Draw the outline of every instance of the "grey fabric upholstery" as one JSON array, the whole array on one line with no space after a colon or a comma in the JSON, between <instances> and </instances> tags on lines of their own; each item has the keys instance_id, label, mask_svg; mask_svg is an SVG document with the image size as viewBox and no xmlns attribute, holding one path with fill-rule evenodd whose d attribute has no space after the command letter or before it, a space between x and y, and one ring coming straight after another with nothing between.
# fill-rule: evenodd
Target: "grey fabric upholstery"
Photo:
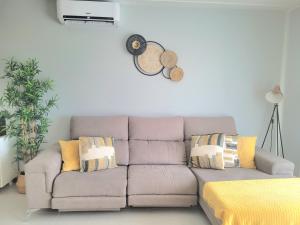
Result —
<instances>
[{"instance_id":1,"label":"grey fabric upholstery","mask_svg":"<svg viewBox=\"0 0 300 225\"><path fill-rule=\"evenodd\" d=\"M130 165L128 171L128 195L197 195L197 181L195 177L188 167L183 165Z\"/></svg>"},{"instance_id":2,"label":"grey fabric upholstery","mask_svg":"<svg viewBox=\"0 0 300 225\"><path fill-rule=\"evenodd\" d=\"M28 208L33 209L46 208L50 208L51 204L51 200L52 186L54 180L56 176L60 173L62 161L61 158L60 150L58 145L53 145L48 149L43 151L35 158L25 165L25 175L26 189L26 193Z\"/></svg>"},{"instance_id":3,"label":"grey fabric upholstery","mask_svg":"<svg viewBox=\"0 0 300 225\"><path fill-rule=\"evenodd\" d=\"M70 133L71 139L77 139L81 136L100 137L100 136L105 137L114 137L114 144L116 155L116 160L118 165L128 165L129 161L129 157L128 134L128 117L124 116L107 117L101 116L75 116L71 118L70 129Z\"/></svg>"},{"instance_id":4,"label":"grey fabric upholstery","mask_svg":"<svg viewBox=\"0 0 300 225\"><path fill-rule=\"evenodd\" d=\"M130 165L135 164L175 164L186 164L186 154L184 145L183 140L183 117L177 117L155 118L129 117L129 135L130 139L129 143L130 147Z\"/></svg>"},{"instance_id":5,"label":"grey fabric upholstery","mask_svg":"<svg viewBox=\"0 0 300 225\"><path fill-rule=\"evenodd\" d=\"M128 205L138 207L188 207L197 204L198 182L200 200L204 183L211 181L289 177L293 174L294 165L286 160L280 159L263 152L257 152L255 158L257 169L229 168L223 170L203 169L195 168L191 170L185 165L187 157L185 151L189 152L191 135L198 134L198 135L217 132L228 134L236 134L234 120L230 117L221 117L217 118L207 117L194 117L184 118L180 117L158 118L150 118L132 117L121 116L117 117L72 117L70 130L72 139L77 139L81 136L114 136L117 164L122 165L117 168L89 173L71 172L60 172L62 163L60 149L58 145L53 146L40 154L25 166L26 176L26 189L29 209L49 208L58 209L62 211L107 210L116 210L126 207L126 188L128 182ZM213 214L209 210L204 210L213 222ZM130 162L127 179L127 166ZM219 220L215 220L217 225Z\"/></svg>"},{"instance_id":6,"label":"grey fabric upholstery","mask_svg":"<svg viewBox=\"0 0 300 225\"><path fill-rule=\"evenodd\" d=\"M62 172L56 179L54 183L53 193L53 197L57 198L68 197L77 197L108 196L115 196L119 197L122 196L126 196L127 178L127 166L120 166L116 168L86 173L78 172L79 171Z\"/></svg>"},{"instance_id":7,"label":"grey fabric upholstery","mask_svg":"<svg viewBox=\"0 0 300 225\"><path fill-rule=\"evenodd\" d=\"M102 136L113 137L117 140L128 140L128 116L115 116L111 117L107 116L74 116L71 118L70 129L70 133L71 139L77 139L81 136L86 136L97 137Z\"/></svg>"},{"instance_id":8,"label":"grey fabric upholstery","mask_svg":"<svg viewBox=\"0 0 300 225\"><path fill-rule=\"evenodd\" d=\"M26 189L27 208L30 209L34 209L51 208L51 203L52 195L46 191L46 177L44 173L26 173L25 177Z\"/></svg>"},{"instance_id":9,"label":"grey fabric upholstery","mask_svg":"<svg viewBox=\"0 0 300 225\"><path fill-rule=\"evenodd\" d=\"M257 169L263 172L273 175L284 175L293 176L294 172L295 165L291 162L287 160L280 157L278 157L273 154L262 149L258 148L255 155L255 162Z\"/></svg>"},{"instance_id":10,"label":"grey fabric upholstery","mask_svg":"<svg viewBox=\"0 0 300 225\"><path fill-rule=\"evenodd\" d=\"M154 207L161 207L166 206L175 207L180 206L185 207L197 204L197 181L186 165L186 154L183 139L183 117L153 118L129 117L130 158L130 164L128 172L128 202L130 206L143 207L149 206Z\"/></svg>"},{"instance_id":11,"label":"grey fabric upholstery","mask_svg":"<svg viewBox=\"0 0 300 225\"><path fill-rule=\"evenodd\" d=\"M156 141L134 140L129 140L130 152L130 165L137 164L186 164L186 158L185 147L183 142L175 141Z\"/></svg>"},{"instance_id":12,"label":"grey fabric upholstery","mask_svg":"<svg viewBox=\"0 0 300 225\"><path fill-rule=\"evenodd\" d=\"M191 148L191 140L187 140L183 143L185 144L186 156L187 161L187 165L190 166L189 160L190 162Z\"/></svg>"},{"instance_id":13,"label":"grey fabric upholstery","mask_svg":"<svg viewBox=\"0 0 300 225\"><path fill-rule=\"evenodd\" d=\"M223 170L205 169L197 168L193 168L191 169L197 178L199 185L199 195L202 196L202 192L203 186L206 182L215 181L224 181L237 180L258 179L267 179L285 177L289 177L291 176L281 175L271 175L260 171L255 169L237 168L227 168Z\"/></svg>"},{"instance_id":14,"label":"grey fabric upholstery","mask_svg":"<svg viewBox=\"0 0 300 225\"><path fill-rule=\"evenodd\" d=\"M222 225L222 221L219 219L215 217L215 215L214 210L210 207L208 205L201 197L199 200L199 203L202 208L207 216L209 220L212 225Z\"/></svg>"},{"instance_id":15,"label":"grey fabric upholstery","mask_svg":"<svg viewBox=\"0 0 300 225\"><path fill-rule=\"evenodd\" d=\"M198 199L197 195L132 195L128 196L128 204L129 206L138 207L189 207L197 205L197 199Z\"/></svg>"},{"instance_id":16,"label":"grey fabric upholstery","mask_svg":"<svg viewBox=\"0 0 300 225\"><path fill-rule=\"evenodd\" d=\"M184 120L184 139L187 140L191 140L191 136L194 135L201 135L215 133L224 133L228 135L233 135L237 134L235 123L233 118L231 117L185 117Z\"/></svg>"},{"instance_id":17,"label":"grey fabric upholstery","mask_svg":"<svg viewBox=\"0 0 300 225\"><path fill-rule=\"evenodd\" d=\"M129 117L129 136L130 140L148 140L159 141L157 140L164 141L183 141L183 127L184 125L182 117L170 117L154 118L148 117L150 118L144 117Z\"/></svg>"},{"instance_id":18,"label":"grey fabric upholstery","mask_svg":"<svg viewBox=\"0 0 300 225\"><path fill-rule=\"evenodd\" d=\"M129 162L129 144L127 140L115 140L114 143L115 154L117 165L127 166Z\"/></svg>"},{"instance_id":19,"label":"grey fabric upholstery","mask_svg":"<svg viewBox=\"0 0 300 225\"><path fill-rule=\"evenodd\" d=\"M118 210L121 208L125 208L126 206L126 197L99 197L93 196L91 197L75 197L57 198L53 198L52 201L52 209L57 209L61 211L113 211Z\"/></svg>"}]
</instances>

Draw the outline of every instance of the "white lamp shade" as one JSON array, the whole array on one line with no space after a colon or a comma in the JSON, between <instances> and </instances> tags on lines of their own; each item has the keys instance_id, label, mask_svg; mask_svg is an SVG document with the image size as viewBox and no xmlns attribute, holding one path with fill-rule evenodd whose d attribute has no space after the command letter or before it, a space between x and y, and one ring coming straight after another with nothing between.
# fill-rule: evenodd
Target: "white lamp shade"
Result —
<instances>
[{"instance_id":1,"label":"white lamp shade","mask_svg":"<svg viewBox=\"0 0 300 225\"><path fill-rule=\"evenodd\" d=\"M280 89L280 86L275 86L272 91L268 92L265 96L266 100L271 103L274 104L278 104L282 101L284 97L283 98L283 94Z\"/></svg>"}]
</instances>

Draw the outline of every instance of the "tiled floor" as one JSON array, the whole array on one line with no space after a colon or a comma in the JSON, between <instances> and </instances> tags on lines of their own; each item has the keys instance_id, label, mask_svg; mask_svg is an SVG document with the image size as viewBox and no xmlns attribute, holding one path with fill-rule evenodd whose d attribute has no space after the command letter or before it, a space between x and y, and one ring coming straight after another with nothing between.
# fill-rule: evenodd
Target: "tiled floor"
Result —
<instances>
[{"instance_id":1,"label":"tiled floor","mask_svg":"<svg viewBox=\"0 0 300 225\"><path fill-rule=\"evenodd\" d=\"M14 186L8 186L0 190L0 225L45 225L80 225L135 225L210 225L206 217L200 208L196 207L195 208L177 209L166 208L160 209L138 209L136 208L124 209L119 212L75 212L59 213L53 210L42 210L35 212L28 218L26 216L26 201L25 196L17 193Z\"/></svg>"}]
</instances>

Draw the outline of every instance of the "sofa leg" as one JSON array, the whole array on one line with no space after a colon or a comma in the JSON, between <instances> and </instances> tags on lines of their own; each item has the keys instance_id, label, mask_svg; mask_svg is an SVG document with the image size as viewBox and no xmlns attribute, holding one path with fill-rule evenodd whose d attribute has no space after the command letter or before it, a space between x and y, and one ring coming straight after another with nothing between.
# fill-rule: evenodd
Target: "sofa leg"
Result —
<instances>
[{"instance_id":1,"label":"sofa leg","mask_svg":"<svg viewBox=\"0 0 300 225\"><path fill-rule=\"evenodd\" d=\"M39 209L27 209L25 214L24 221L25 222L30 220L32 214L35 212L39 211Z\"/></svg>"}]
</instances>

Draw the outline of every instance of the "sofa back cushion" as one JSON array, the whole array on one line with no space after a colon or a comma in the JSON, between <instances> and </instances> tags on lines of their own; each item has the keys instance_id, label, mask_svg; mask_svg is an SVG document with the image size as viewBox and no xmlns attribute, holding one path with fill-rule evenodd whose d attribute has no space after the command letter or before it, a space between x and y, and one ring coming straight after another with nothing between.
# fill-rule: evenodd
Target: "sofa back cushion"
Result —
<instances>
[{"instance_id":1,"label":"sofa back cushion","mask_svg":"<svg viewBox=\"0 0 300 225\"><path fill-rule=\"evenodd\" d=\"M186 155L184 143L184 136L183 129L184 125L182 117L149 118L141 117L129 117L129 138L130 160L129 164L186 164Z\"/></svg>"},{"instance_id":2,"label":"sofa back cushion","mask_svg":"<svg viewBox=\"0 0 300 225\"><path fill-rule=\"evenodd\" d=\"M114 137L114 145L116 156L116 160L118 165L128 165L129 161L129 156L128 133L128 117L124 116L115 116L111 117L99 116L74 116L71 118L70 131L70 135L71 139L79 139L79 137Z\"/></svg>"},{"instance_id":3,"label":"sofa back cushion","mask_svg":"<svg viewBox=\"0 0 300 225\"><path fill-rule=\"evenodd\" d=\"M184 122L182 117L163 117L159 118L143 117L129 117L129 134L130 140L137 140L160 141L183 141L184 135L183 137L183 132Z\"/></svg>"},{"instance_id":4,"label":"sofa back cushion","mask_svg":"<svg viewBox=\"0 0 300 225\"><path fill-rule=\"evenodd\" d=\"M184 120L184 137L187 157L189 160L191 148L191 140L193 135L203 135L215 133L223 133L226 135L236 135L237 133L234 119L231 117L185 117Z\"/></svg>"},{"instance_id":5,"label":"sofa back cushion","mask_svg":"<svg viewBox=\"0 0 300 225\"><path fill-rule=\"evenodd\" d=\"M184 119L184 138L187 142L187 140L191 140L192 135L203 135L215 133L223 133L229 135L236 135L236 128L234 120L232 117L187 117L185 118Z\"/></svg>"}]
</instances>

